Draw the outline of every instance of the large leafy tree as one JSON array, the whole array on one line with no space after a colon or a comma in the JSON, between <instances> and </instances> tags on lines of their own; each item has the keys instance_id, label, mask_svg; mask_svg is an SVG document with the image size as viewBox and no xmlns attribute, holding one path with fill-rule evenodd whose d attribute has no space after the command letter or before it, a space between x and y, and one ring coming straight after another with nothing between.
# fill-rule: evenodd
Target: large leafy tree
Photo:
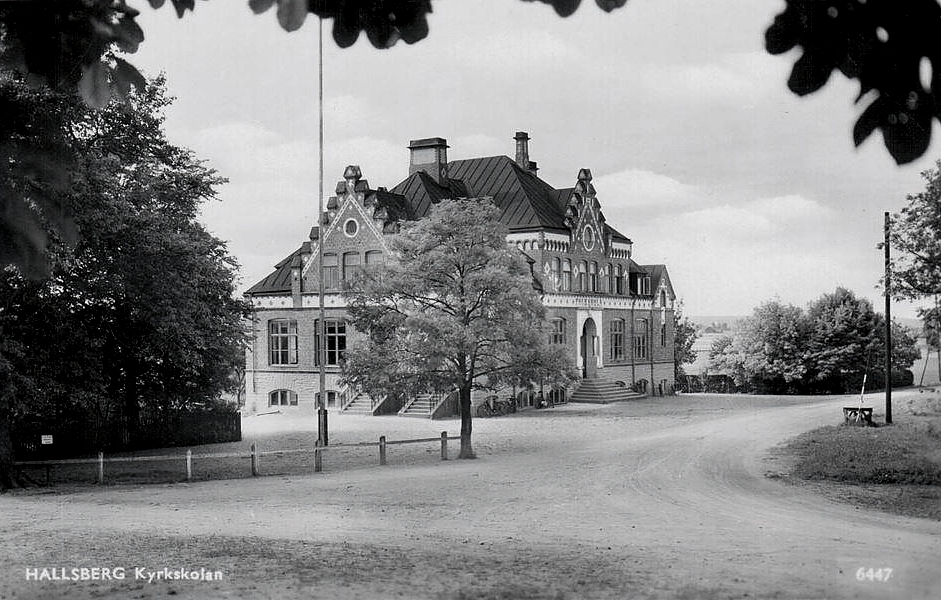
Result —
<instances>
[{"instance_id":1,"label":"large leafy tree","mask_svg":"<svg viewBox=\"0 0 941 600\"><path fill-rule=\"evenodd\" d=\"M856 102L869 102L854 127L853 136L857 146L878 129L890 154L900 165L922 156L929 145L933 121L941 118L941 47L936 42L941 13L937 0L911 0L901 3L890 0L786 0L786 6L766 31L766 50L775 55L800 47L804 51L794 66L787 85L796 94L805 95L824 87L834 70L859 81L860 89ZM142 88L145 80L134 66L114 52L134 53L146 36L134 19L140 12L125 0L18 0L0 3L0 68L10 68L61 90L78 90L89 106L105 106L112 97L125 98L133 87ZM332 37L341 48L352 46L363 32L375 48L389 48L400 40L412 44L429 35L427 16L432 10L432 0L248 0L249 7L258 14L273 10L280 25L289 32L301 27L309 14L332 21ZM28 272L36 277L46 274L44 261L45 239L36 218L25 213L23 206L0 205L0 234L5 238L0 247L0 265L34 266ZM582 0L538 0L551 6L565 18L576 11ZM195 8L196 0L170 0L179 18ZM594 0L600 8L608 12L624 6L628 0ZM72 222L65 214L60 221L62 233L70 230ZM146 0L153 9L164 7L166 0ZM0 161L8 150L0 136ZM922 74L931 72L930 79L922 80Z\"/></svg>"},{"instance_id":2,"label":"large leafy tree","mask_svg":"<svg viewBox=\"0 0 941 600\"><path fill-rule=\"evenodd\" d=\"M57 139L68 159L67 186L43 191L75 215L75 223L82 235L76 245L60 243L54 232L48 278L37 280L10 266L0 273L5 302L0 307L0 430L32 415L50 415L41 402L55 402L63 410L125 420L132 439L142 414L157 418L169 411L214 405L231 384L233 371L242 358L244 303L234 298L237 265L222 242L206 231L196 218L201 204L215 196L215 188L224 181L186 150L168 143L162 131L163 111L168 102L160 79L129 95L126 103L95 110L53 92L36 93L14 78L0 78L0 95L29 113L50 114L61 110ZM9 458L10 446L0 445L0 455ZM27 195L31 187L18 185L15 189Z\"/></svg>"},{"instance_id":3,"label":"large leafy tree","mask_svg":"<svg viewBox=\"0 0 941 600\"><path fill-rule=\"evenodd\" d=\"M807 310L773 301L762 303L734 335L724 336L715 342L710 352L710 368L729 375L737 386L770 393L842 392L860 383L865 373L879 374L878 365L884 364L885 349L882 341L885 330L885 316L875 312L867 299L859 298L850 290L838 288L832 293L825 294L809 305ZM898 374L908 369L919 356L913 336L902 326L893 320L892 372Z\"/></svg>"},{"instance_id":4,"label":"large leafy tree","mask_svg":"<svg viewBox=\"0 0 941 600\"><path fill-rule=\"evenodd\" d=\"M538 381L561 384L574 375L574 366L560 347L549 346L542 300L534 289L530 268L518 253L506 245L507 228L499 222L499 210L488 200L442 200L424 220L403 223L401 231L391 241L392 258L381 271L368 272L348 293L350 321L365 336L348 349L344 371L347 381L373 395L459 390L461 420L461 458L473 458L471 392L475 389L494 389L501 384Z\"/></svg>"}]
</instances>

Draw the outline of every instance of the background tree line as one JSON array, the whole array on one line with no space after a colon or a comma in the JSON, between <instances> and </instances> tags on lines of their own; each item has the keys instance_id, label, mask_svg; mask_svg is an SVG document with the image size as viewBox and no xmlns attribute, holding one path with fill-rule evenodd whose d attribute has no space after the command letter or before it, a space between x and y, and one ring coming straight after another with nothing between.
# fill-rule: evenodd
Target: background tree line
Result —
<instances>
[{"instance_id":1,"label":"background tree line","mask_svg":"<svg viewBox=\"0 0 941 600\"><path fill-rule=\"evenodd\" d=\"M839 393L859 391L864 375L868 375L867 387L876 388L884 385L882 370L885 355L884 338L886 323L883 315L874 311L871 301L856 296L852 291L839 287L832 293L824 294L805 309L774 300L766 302L755 308L752 315L743 321L735 332L717 339L710 350L710 374L728 376L739 391L763 393ZM892 360L893 382L911 384L911 373L907 371L920 355L910 330L892 320Z\"/></svg>"}]
</instances>

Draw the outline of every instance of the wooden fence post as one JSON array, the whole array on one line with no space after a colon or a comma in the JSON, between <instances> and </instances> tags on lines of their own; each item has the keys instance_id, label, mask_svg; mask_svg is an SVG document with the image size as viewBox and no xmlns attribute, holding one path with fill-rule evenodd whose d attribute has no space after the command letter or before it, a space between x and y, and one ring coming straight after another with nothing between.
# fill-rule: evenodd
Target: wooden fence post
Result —
<instances>
[{"instance_id":1,"label":"wooden fence post","mask_svg":"<svg viewBox=\"0 0 941 600\"><path fill-rule=\"evenodd\" d=\"M448 460L448 446L447 448L448 436L447 431L441 431L441 460Z\"/></svg>"},{"instance_id":2,"label":"wooden fence post","mask_svg":"<svg viewBox=\"0 0 941 600\"><path fill-rule=\"evenodd\" d=\"M252 476L258 476L257 467L257 451L256 444L254 441L251 445L251 470Z\"/></svg>"},{"instance_id":3,"label":"wooden fence post","mask_svg":"<svg viewBox=\"0 0 941 600\"><path fill-rule=\"evenodd\" d=\"M104 453L99 450L98 457L98 485L103 484L104 480Z\"/></svg>"},{"instance_id":4,"label":"wooden fence post","mask_svg":"<svg viewBox=\"0 0 941 600\"><path fill-rule=\"evenodd\" d=\"M386 454L386 439L384 435L379 437L379 455L380 465L387 465Z\"/></svg>"},{"instance_id":5,"label":"wooden fence post","mask_svg":"<svg viewBox=\"0 0 941 600\"><path fill-rule=\"evenodd\" d=\"M190 481L192 477L192 450L187 448L186 457L186 480Z\"/></svg>"},{"instance_id":6,"label":"wooden fence post","mask_svg":"<svg viewBox=\"0 0 941 600\"><path fill-rule=\"evenodd\" d=\"M314 456L314 471L318 473L322 471L322 453L321 446L322 442L319 438L315 443Z\"/></svg>"}]
</instances>

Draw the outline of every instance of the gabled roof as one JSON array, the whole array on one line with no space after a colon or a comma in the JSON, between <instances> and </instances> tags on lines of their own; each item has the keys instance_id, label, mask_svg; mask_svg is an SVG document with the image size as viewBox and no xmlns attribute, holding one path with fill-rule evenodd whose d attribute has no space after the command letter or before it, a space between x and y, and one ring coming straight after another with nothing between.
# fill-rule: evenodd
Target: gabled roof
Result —
<instances>
[{"instance_id":1,"label":"gabled roof","mask_svg":"<svg viewBox=\"0 0 941 600\"><path fill-rule=\"evenodd\" d=\"M673 288L665 265L661 264L657 264L653 265L644 265L643 268L649 273L651 280L651 290L655 290L659 288L661 284L661 281L665 281L666 286L671 296L675 299L675 292Z\"/></svg>"},{"instance_id":2,"label":"gabled roof","mask_svg":"<svg viewBox=\"0 0 941 600\"><path fill-rule=\"evenodd\" d=\"M448 180L446 185L442 185L424 171L417 171L393 188L390 192L404 197L409 205L412 219L420 218L428 214L432 205L444 199L449 198L470 197L467 189L463 182L452 179Z\"/></svg>"}]
</instances>

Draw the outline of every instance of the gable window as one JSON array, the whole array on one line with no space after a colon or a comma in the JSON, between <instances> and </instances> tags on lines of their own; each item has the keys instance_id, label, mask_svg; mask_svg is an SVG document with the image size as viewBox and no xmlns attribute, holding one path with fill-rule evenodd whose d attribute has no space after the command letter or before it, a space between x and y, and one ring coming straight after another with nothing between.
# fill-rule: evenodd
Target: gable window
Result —
<instances>
[{"instance_id":1,"label":"gable window","mask_svg":"<svg viewBox=\"0 0 941 600\"><path fill-rule=\"evenodd\" d=\"M323 280L325 289L336 289L339 285L338 260L336 253L325 253L323 256Z\"/></svg>"},{"instance_id":2,"label":"gable window","mask_svg":"<svg viewBox=\"0 0 941 600\"><path fill-rule=\"evenodd\" d=\"M351 237L355 237L358 231L359 227L358 223L355 219L351 218L345 222L344 227L344 232L346 236Z\"/></svg>"},{"instance_id":3,"label":"gable window","mask_svg":"<svg viewBox=\"0 0 941 600\"><path fill-rule=\"evenodd\" d=\"M660 305L661 307L665 307L667 302L666 297L666 291L661 289L660 294Z\"/></svg>"},{"instance_id":4,"label":"gable window","mask_svg":"<svg viewBox=\"0 0 941 600\"><path fill-rule=\"evenodd\" d=\"M646 359L648 356L648 319L637 319L635 325L634 340L634 359Z\"/></svg>"},{"instance_id":5,"label":"gable window","mask_svg":"<svg viewBox=\"0 0 941 600\"><path fill-rule=\"evenodd\" d=\"M598 271L598 266L597 262L592 261L589 266L589 291L594 292L599 292Z\"/></svg>"},{"instance_id":6,"label":"gable window","mask_svg":"<svg viewBox=\"0 0 941 600\"><path fill-rule=\"evenodd\" d=\"M562 263L562 291L572 291L572 265L570 259L565 259Z\"/></svg>"},{"instance_id":7,"label":"gable window","mask_svg":"<svg viewBox=\"0 0 941 600\"><path fill-rule=\"evenodd\" d=\"M666 345L666 323L662 323L661 325L660 334L660 346L662 347Z\"/></svg>"},{"instance_id":8,"label":"gable window","mask_svg":"<svg viewBox=\"0 0 941 600\"><path fill-rule=\"evenodd\" d=\"M551 320L550 339L550 344L565 344L565 319L561 318L556 318Z\"/></svg>"},{"instance_id":9,"label":"gable window","mask_svg":"<svg viewBox=\"0 0 941 600\"><path fill-rule=\"evenodd\" d=\"M636 280L636 293L639 295L651 295L650 284L650 277L645 275L639 275Z\"/></svg>"},{"instance_id":10,"label":"gable window","mask_svg":"<svg viewBox=\"0 0 941 600\"><path fill-rule=\"evenodd\" d=\"M610 358L613 360L622 360L625 358L624 319L615 319L610 322Z\"/></svg>"},{"instance_id":11,"label":"gable window","mask_svg":"<svg viewBox=\"0 0 941 600\"><path fill-rule=\"evenodd\" d=\"M343 255L343 279L345 284L349 285L359 274L361 267L361 258L359 253L355 252L350 252Z\"/></svg>"},{"instance_id":12,"label":"gable window","mask_svg":"<svg viewBox=\"0 0 941 600\"><path fill-rule=\"evenodd\" d=\"M345 321L337 319L328 319L324 321L324 336L326 340L325 351L325 365L338 366L345 357L346 343L346 326ZM314 322L316 327L315 344L316 354L315 365L319 365L322 350L318 320Z\"/></svg>"},{"instance_id":13,"label":"gable window","mask_svg":"<svg viewBox=\"0 0 941 600\"><path fill-rule=\"evenodd\" d=\"M274 390L269 393L269 406L298 406L298 401L296 393L293 390L283 389Z\"/></svg>"},{"instance_id":14,"label":"gable window","mask_svg":"<svg viewBox=\"0 0 941 600\"><path fill-rule=\"evenodd\" d=\"M287 365L298 364L298 352L297 321L285 319L276 319L268 321L269 361L270 365Z\"/></svg>"}]
</instances>

